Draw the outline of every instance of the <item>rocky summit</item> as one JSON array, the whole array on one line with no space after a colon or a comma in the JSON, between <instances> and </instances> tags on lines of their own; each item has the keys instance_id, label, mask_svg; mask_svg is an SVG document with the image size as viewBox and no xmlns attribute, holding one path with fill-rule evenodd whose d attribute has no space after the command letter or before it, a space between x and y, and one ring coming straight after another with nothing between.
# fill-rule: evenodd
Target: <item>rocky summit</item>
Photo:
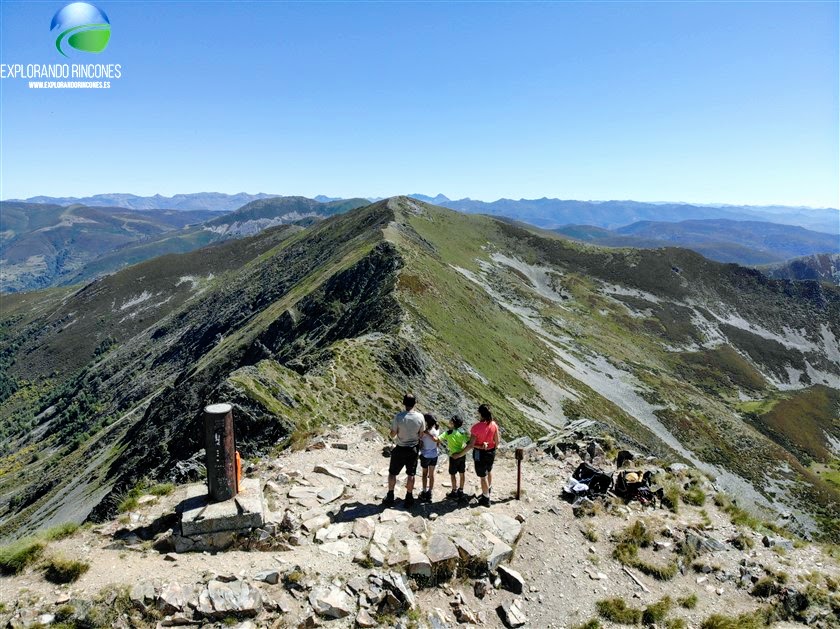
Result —
<instances>
[{"instance_id":1,"label":"rocky summit","mask_svg":"<svg viewBox=\"0 0 840 629\"><path fill-rule=\"evenodd\" d=\"M389 459L381 457L385 440L368 425L337 427L301 444L301 449L248 462L249 480L261 488L266 504L265 524L215 534L184 536L178 513L205 485L188 483L167 493L151 487L119 519L43 537L38 559L0 580L0 620L10 627L57 626L164 627L168 626L239 627L453 627L464 623L495 627L568 627L644 623L670 627L757 627L771 621L830 627L840 621L840 561L825 548L799 541L771 524L749 521L720 494L714 481L687 465L667 472L667 460L637 456L632 469L655 471L657 481L670 488L664 501L621 500L613 493L589 497L583 510L560 498L565 482L584 459L612 473L616 464L609 452L589 454L591 443L610 448L611 438L557 433L539 443L521 441L501 447L494 471L493 504L488 508L476 506L477 480L470 471L464 500L448 500L448 475L440 474L430 502L382 508ZM65 584L50 577L44 565L81 561L88 569ZM523 449L521 496L516 500L516 446Z\"/></svg>"}]
</instances>

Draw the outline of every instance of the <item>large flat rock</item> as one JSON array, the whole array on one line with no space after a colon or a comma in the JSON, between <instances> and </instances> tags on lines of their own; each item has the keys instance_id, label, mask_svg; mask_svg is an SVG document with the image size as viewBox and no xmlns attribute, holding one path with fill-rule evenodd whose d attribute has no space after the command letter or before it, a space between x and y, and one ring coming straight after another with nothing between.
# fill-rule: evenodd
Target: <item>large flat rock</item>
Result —
<instances>
[{"instance_id":1,"label":"large flat rock","mask_svg":"<svg viewBox=\"0 0 840 629\"><path fill-rule=\"evenodd\" d=\"M181 513L181 528L183 536L200 535L224 531L233 531L259 527L265 523L265 507L259 479L243 479L240 486L240 491L234 498L220 502L211 502L208 495L194 496L187 500Z\"/></svg>"},{"instance_id":2,"label":"large flat rock","mask_svg":"<svg viewBox=\"0 0 840 629\"><path fill-rule=\"evenodd\" d=\"M459 560L459 551L455 544L447 537L440 534L434 534L428 542L428 547L426 553L429 559L434 565L442 562L455 561Z\"/></svg>"}]
</instances>

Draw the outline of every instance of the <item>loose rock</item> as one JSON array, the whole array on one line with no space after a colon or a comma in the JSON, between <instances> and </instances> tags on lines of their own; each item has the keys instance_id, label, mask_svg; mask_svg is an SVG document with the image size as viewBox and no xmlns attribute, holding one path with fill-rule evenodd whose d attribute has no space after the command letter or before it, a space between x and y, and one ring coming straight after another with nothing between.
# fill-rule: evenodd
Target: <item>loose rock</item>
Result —
<instances>
[{"instance_id":1,"label":"loose rock","mask_svg":"<svg viewBox=\"0 0 840 629\"><path fill-rule=\"evenodd\" d=\"M514 593L515 594L521 594L525 588L525 584L524 580L519 572L508 567L504 566L498 566L498 574L501 580L502 585L505 589Z\"/></svg>"},{"instance_id":2,"label":"loose rock","mask_svg":"<svg viewBox=\"0 0 840 629\"><path fill-rule=\"evenodd\" d=\"M504 603L496 609L499 615L506 627L514 628L523 626L527 621L527 619L516 603Z\"/></svg>"},{"instance_id":3,"label":"loose rock","mask_svg":"<svg viewBox=\"0 0 840 629\"><path fill-rule=\"evenodd\" d=\"M351 614L355 608L354 603L344 591L335 587L330 588L322 587L318 587L313 589L309 596L309 601L316 613L322 617L331 618L343 618Z\"/></svg>"}]
</instances>

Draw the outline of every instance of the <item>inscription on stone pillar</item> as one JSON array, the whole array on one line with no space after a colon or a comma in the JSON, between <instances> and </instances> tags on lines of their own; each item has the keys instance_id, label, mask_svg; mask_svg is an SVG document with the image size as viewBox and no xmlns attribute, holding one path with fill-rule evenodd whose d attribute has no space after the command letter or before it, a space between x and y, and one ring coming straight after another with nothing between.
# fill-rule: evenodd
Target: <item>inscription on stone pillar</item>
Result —
<instances>
[{"instance_id":1,"label":"inscription on stone pillar","mask_svg":"<svg viewBox=\"0 0 840 629\"><path fill-rule=\"evenodd\" d=\"M227 500L235 496L238 490L236 475L235 452L235 443L232 410L232 405L224 403L207 405L204 410L205 442L208 489L211 500L220 501Z\"/></svg>"}]
</instances>

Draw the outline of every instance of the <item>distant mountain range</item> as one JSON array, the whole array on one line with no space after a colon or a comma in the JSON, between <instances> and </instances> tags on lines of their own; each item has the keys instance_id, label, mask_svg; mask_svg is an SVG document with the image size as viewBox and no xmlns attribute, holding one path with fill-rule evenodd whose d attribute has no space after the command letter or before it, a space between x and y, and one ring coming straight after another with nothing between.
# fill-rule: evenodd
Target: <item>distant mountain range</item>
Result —
<instances>
[{"instance_id":1,"label":"distant mountain range","mask_svg":"<svg viewBox=\"0 0 840 629\"><path fill-rule=\"evenodd\" d=\"M81 282L157 256L174 253L184 253L226 239L254 234L272 226L293 223L304 225L367 204L366 199L349 199L324 203L302 197L275 197L252 201L234 212L223 213L205 210L142 210L74 205L68 207L7 201L0 202L0 292L12 292Z\"/></svg>"},{"instance_id":2,"label":"distant mountain range","mask_svg":"<svg viewBox=\"0 0 840 629\"><path fill-rule=\"evenodd\" d=\"M199 192L201 193L179 194L168 197L157 194L152 196L141 196L124 193L116 193L100 194L87 197L58 197L38 196L20 200L16 199L10 200L31 203L42 203L66 206L77 204L96 207L118 207L139 210L162 209L188 210L232 211L252 201L279 196L265 193L249 194L245 193L231 194L212 192Z\"/></svg>"},{"instance_id":3,"label":"distant mountain range","mask_svg":"<svg viewBox=\"0 0 840 629\"><path fill-rule=\"evenodd\" d=\"M547 229L552 229L566 225L589 225L611 229L643 221L678 222L689 220L724 219L739 221L765 221L789 225L795 225L831 234L840 234L840 211L832 208L811 208L776 206L733 206L729 205L713 206L679 203L647 203L632 201L584 201L543 198L539 199L502 199L492 202L486 202L469 199L451 200L441 194L431 197L415 193L412 198L437 205L465 212L507 217Z\"/></svg>"},{"instance_id":4,"label":"distant mountain range","mask_svg":"<svg viewBox=\"0 0 840 629\"><path fill-rule=\"evenodd\" d=\"M716 205L663 202L659 203L628 201L582 201L551 198L531 199L504 199L488 202L467 198L453 200L442 194L433 197L417 193L408 196L422 201L465 212L507 217L550 230L565 225L590 225L612 229L641 221L655 221L678 222L687 220L726 219L742 221L755 220L800 226L813 230L833 234L840 234L840 213L837 209L778 206L744 206L720 204ZM232 194L203 192L190 194L141 196L122 193L103 194L80 198L39 196L17 201L63 205L82 204L88 206L124 207L130 209L163 209L233 211L253 201L280 196L266 193L250 194L244 193ZM325 203L341 200L341 198L318 195L313 200ZM380 197L367 197L368 202L379 201Z\"/></svg>"},{"instance_id":5,"label":"distant mountain range","mask_svg":"<svg viewBox=\"0 0 840 629\"><path fill-rule=\"evenodd\" d=\"M840 253L840 240L838 236L810 230L797 226L758 221L737 221L726 219L707 219L670 222L642 221L613 230L587 225L568 225L554 230L572 238L604 246L621 247L654 248L668 246L688 248L716 261L753 265L772 263L806 255Z\"/></svg>"}]
</instances>

